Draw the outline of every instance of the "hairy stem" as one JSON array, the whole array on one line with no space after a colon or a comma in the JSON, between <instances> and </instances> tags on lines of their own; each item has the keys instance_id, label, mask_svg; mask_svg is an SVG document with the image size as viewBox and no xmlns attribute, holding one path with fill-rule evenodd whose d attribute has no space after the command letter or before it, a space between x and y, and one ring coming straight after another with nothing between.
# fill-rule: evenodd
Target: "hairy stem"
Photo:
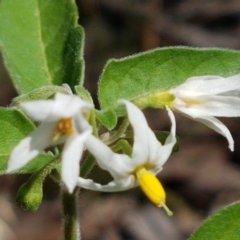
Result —
<instances>
[{"instance_id":1,"label":"hairy stem","mask_svg":"<svg viewBox=\"0 0 240 240\"><path fill-rule=\"evenodd\" d=\"M115 133L113 134L107 139L102 139L106 145L110 145L115 142L122 137L122 136L126 131L129 125L129 121L127 117L126 116L123 120L122 124L120 126L117 131L113 132Z\"/></svg>"},{"instance_id":2,"label":"hairy stem","mask_svg":"<svg viewBox=\"0 0 240 240\"><path fill-rule=\"evenodd\" d=\"M62 195L61 193L62 201L62 210L64 229L64 240L79 240L81 239L80 228L79 218L78 211L78 195L79 189L75 188L74 192L72 194L68 193L64 186L63 188L62 186Z\"/></svg>"},{"instance_id":3,"label":"hairy stem","mask_svg":"<svg viewBox=\"0 0 240 240\"><path fill-rule=\"evenodd\" d=\"M120 139L116 144L111 147L111 149L115 152L120 151L118 150L122 150L123 153L129 155L127 156L131 156L132 154L132 148L128 141L123 139Z\"/></svg>"}]
</instances>

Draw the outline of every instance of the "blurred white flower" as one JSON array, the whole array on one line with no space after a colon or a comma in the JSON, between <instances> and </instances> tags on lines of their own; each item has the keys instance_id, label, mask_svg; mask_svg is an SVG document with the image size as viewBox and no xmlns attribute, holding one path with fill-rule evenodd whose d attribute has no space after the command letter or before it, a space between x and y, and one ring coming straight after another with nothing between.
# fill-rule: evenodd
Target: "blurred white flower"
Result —
<instances>
[{"instance_id":1,"label":"blurred white flower","mask_svg":"<svg viewBox=\"0 0 240 240\"><path fill-rule=\"evenodd\" d=\"M200 76L188 78L186 82L177 87L170 90L170 93L174 95L175 98L171 107L187 116L204 124L227 138L229 145L229 147L233 152L234 148L234 142L230 132L226 126L220 121L214 117L240 117L240 74L225 78L218 76Z\"/></svg>"},{"instance_id":2,"label":"blurred white flower","mask_svg":"<svg viewBox=\"0 0 240 240\"><path fill-rule=\"evenodd\" d=\"M106 185L102 185L94 182L90 179L78 178L78 185L84 188L93 190L110 192L121 191L132 188L139 185L148 198L156 205L164 208L170 216L172 212L165 206L165 192L160 182L155 176L161 170L163 165L169 157L176 142L175 133L175 119L173 114L169 108L167 108L172 124L171 132L163 145L159 142L152 131L149 127L143 113L134 105L128 101L124 100L120 100L119 102L125 104L130 122L133 128L134 134L134 141L132 154L131 158L124 154L114 153L110 148L97 138L91 135L86 141L85 144L90 153L95 157L98 164L101 168L109 171L113 178L113 180Z\"/></svg>"},{"instance_id":3,"label":"blurred white flower","mask_svg":"<svg viewBox=\"0 0 240 240\"><path fill-rule=\"evenodd\" d=\"M77 96L58 93L55 96L54 100L46 100L32 101L21 103L20 106L26 114L28 116L34 121L41 122L37 129L28 136L19 142L19 143L12 151L9 159L7 173L18 169L25 165L47 147L64 143L64 146L61 158L62 158L62 179L68 188L69 192L73 191L76 185L79 172L79 163L82 153L85 140L86 142L87 137L91 135L92 129L83 115L84 110L93 107Z\"/></svg>"}]
</instances>

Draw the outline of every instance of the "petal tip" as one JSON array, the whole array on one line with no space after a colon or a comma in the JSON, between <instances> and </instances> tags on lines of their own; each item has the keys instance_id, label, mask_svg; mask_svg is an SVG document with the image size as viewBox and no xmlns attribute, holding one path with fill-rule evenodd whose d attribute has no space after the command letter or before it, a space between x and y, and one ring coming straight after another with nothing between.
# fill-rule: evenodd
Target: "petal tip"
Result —
<instances>
[{"instance_id":1,"label":"petal tip","mask_svg":"<svg viewBox=\"0 0 240 240\"><path fill-rule=\"evenodd\" d=\"M234 144L229 144L229 146L228 146L231 151L233 152L234 150Z\"/></svg>"},{"instance_id":2,"label":"petal tip","mask_svg":"<svg viewBox=\"0 0 240 240\"><path fill-rule=\"evenodd\" d=\"M69 194L72 194L74 190L77 185L77 181L76 183L67 181L63 179L62 180L65 185L67 189Z\"/></svg>"},{"instance_id":3,"label":"petal tip","mask_svg":"<svg viewBox=\"0 0 240 240\"><path fill-rule=\"evenodd\" d=\"M9 174L9 173L13 173L13 171L14 171L21 168L22 167L18 167L11 165L13 166L9 165L8 166L7 170L6 168L6 173Z\"/></svg>"}]
</instances>

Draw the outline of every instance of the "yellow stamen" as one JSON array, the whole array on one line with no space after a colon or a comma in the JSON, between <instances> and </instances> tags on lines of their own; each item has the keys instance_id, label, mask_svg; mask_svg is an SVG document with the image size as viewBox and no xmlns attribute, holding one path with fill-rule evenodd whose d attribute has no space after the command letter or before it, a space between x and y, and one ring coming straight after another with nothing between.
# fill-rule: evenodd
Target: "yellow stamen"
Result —
<instances>
[{"instance_id":1,"label":"yellow stamen","mask_svg":"<svg viewBox=\"0 0 240 240\"><path fill-rule=\"evenodd\" d=\"M193 105L200 105L204 102L198 99L195 99L183 98L183 100L186 104L187 107L189 107Z\"/></svg>"},{"instance_id":2,"label":"yellow stamen","mask_svg":"<svg viewBox=\"0 0 240 240\"><path fill-rule=\"evenodd\" d=\"M140 186L142 190L152 203L156 205L158 207L163 207L167 214L170 216L173 214L166 205L165 203L166 195L164 190L161 184L154 174L153 174L145 169L145 168L141 166L137 168L136 167L135 173L137 177L139 185Z\"/></svg>"},{"instance_id":3,"label":"yellow stamen","mask_svg":"<svg viewBox=\"0 0 240 240\"><path fill-rule=\"evenodd\" d=\"M56 128L53 134L52 141L52 142L56 142L61 136L65 135L69 135L73 133L72 118L63 118L59 120L57 124Z\"/></svg>"}]
</instances>

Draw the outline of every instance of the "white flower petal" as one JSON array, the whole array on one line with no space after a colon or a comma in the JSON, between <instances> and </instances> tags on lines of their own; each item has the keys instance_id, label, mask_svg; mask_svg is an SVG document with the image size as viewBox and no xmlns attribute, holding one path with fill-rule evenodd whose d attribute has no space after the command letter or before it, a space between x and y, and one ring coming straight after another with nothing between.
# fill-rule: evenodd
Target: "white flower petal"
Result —
<instances>
[{"instance_id":1,"label":"white flower petal","mask_svg":"<svg viewBox=\"0 0 240 240\"><path fill-rule=\"evenodd\" d=\"M219 120L212 116L206 115L208 116L204 116L195 111L194 112L184 108L182 109L180 109L182 113L195 120L202 123L210 128L214 130L222 135L227 138L229 145L230 150L233 151L234 149L234 142L231 134L227 127L220 121Z\"/></svg>"},{"instance_id":2,"label":"white flower petal","mask_svg":"<svg viewBox=\"0 0 240 240\"><path fill-rule=\"evenodd\" d=\"M172 153L172 149L174 146L176 142L176 123L175 118L173 113L168 106L166 108L171 121L172 126L171 127L171 131L169 135L166 140L164 145L160 147L154 152L153 153L149 159L149 161L154 167L154 168L150 170L155 173L153 174L157 174L162 168L162 167Z\"/></svg>"},{"instance_id":3,"label":"white flower petal","mask_svg":"<svg viewBox=\"0 0 240 240\"><path fill-rule=\"evenodd\" d=\"M69 117L73 116L78 113L80 109L84 109L91 108L92 106L92 105L84 101L79 97L74 95L69 95L58 93L55 96L56 105L57 105L52 114L55 115L62 115L63 113L63 117Z\"/></svg>"},{"instance_id":4,"label":"white flower petal","mask_svg":"<svg viewBox=\"0 0 240 240\"><path fill-rule=\"evenodd\" d=\"M68 138L64 146L64 148L62 154L62 170L61 172L62 180L65 184L67 187L69 191L69 193L72 193L77 183L77 181L79 174L79 165L80 159L83 151L84 145L84 143L87 138L91 133L91 131L87 131L79 135L74 134Z\"/></svg>"},{"instance_id":5,"label":"white flower petal","mask_svg":"<svg viewBox=\"0 0 240 240\"><path fill-rule=\"evenodd\" d=\"M204 124L210 128L214 130L222 135L227 138L229 144L228 146L231 151L234 151L234 141L230 132L226 126L220 121L217 119L213 117L207 116L208 117L201 116L194 119Z\"/></svg>"},{"instance_id":6,"label":"white flower petal","mask_svg":"<svg viewBox=\"0 0 240 240\"><path fill-rule=\"evenodd\" d=\"M175 95L175 99L172 107L186 115L198 121L203 123L216 131L226 137L229 143L229 148L233 151L233 140L231 135L227 127L215 118L212 116L219 117L236 117L240 116L240 73L231 77L225 78L218 76L202 76L189 78L186 82L175 88L170 91Z\"/></svg>"},{"instance_id":7,"label":"white flower petal","mask_svg":"<svg viewBox=\"0 0 240 240\"><path fill-rule=\"evenodd\" d=\"M37 100L39 101L34 101L24 102L20 104L20 106L26 114L29 117L34 121L40 122L48 120L48 118L51 114L52 110L55 106L55 104L54 100Z\"/></svg>"},{"instance_id":8,"label":"white flower petal","mask_svg":"<svg viewBox=\"0 0 240 240\"><path fill-rule=\"evenodd\" d=\"M193 105L189 108L189 112L190 110L194 113L192 114L205 115L216 116L231 117L235 117L240 116L240 99L239 97L223 96L218 95L214 95L212 96L206 97L202 100L202 104ZM199 100L201 101L200 97Z\"/></svg>"},{"instance_id":9,"label":"white flower petal","mask_svg":"<svg viewBox=\"0 0 240 240\"><path fill-rule=\"evenodd\" d=\"M81 133L88 130L92 132L92 127L88 122L85 117L80 114L76 114L78 115L75 115L74 119L73 117L74 126L79 134L80 133Z\"/></svg>"},{"instance_id":10,"label":"white flower petal","mask_svg":"<svg viewBox=\"0 0 240 240\"><path fill-rule=\"evenodd\" d=\"M31 149L31 143L32 137L28 136L21 141L20 142L14 149L11 154L8 163L8 167L6 172L11 172L20 168L26 164L36 156L39 154L40 150L38 149Z\"/></svg>"},{"instance_id":11,"label":"white flower petal","mask_svg":"<svg viewBox=\"0 0 240 240\"><path fill-rule=\"evenodd\" d=\"M55 124L51 123L43 123L33 132L27 137L20 141L20 142L13 150L10 156L8 163L8 167L7 172L10 172L20 168L26 164L36 156L45 148L50 145L51 145L50 141L52 132L55 127Z\"/></svg>"},{"instance_id":12,"label":"white flower petal","mask_svg":"<svg viewBox=\"0 0 240 240\"><path fill-rule=\"evenodd\" d=\"M175 88L171 90L172 93L180 97L193 97L211 95L222 93L238 89L239 91L240 81L240 74L225 78L218 76L202 76L192 77L186 80L186 82Z\"/></svg>"},{"instance_id":13,"label":"white flower petal","mask_svg":"<svg viewBox=\"0 0 240 240\"><path fill-rule=\"evenodd\" d=\"M137 184L134 179L133 176L128 176L130 177L117 181L112 181L105 185L102 185L98 183L96 183L90 179L78 178L78 182L77 185L86 189L94 190L97 191L110 192L114 192L123 191L137 186Z\"/></svg>"},{"instance_id":14,"label":"white flower petal","mask_svg":"<svg viewBox=\"0 0 240 240\"><path fill-rule=\"evenodd\" d=\"M170 134L167 138L165 144L172 143L174 142L175 145L176 141L176 136L175 138L176 132L176 121L173 113L171 109L167 106L166 105L166 109L170 118L171 122L171 129Z\"/></svg>"},{"instance_id":15,"label":"white flower petal","mask_svg":"<svg viewBox=\"0 0 240 240\"><path fill-rule=\"evenodd\" d=\"M20 104L21 107L24 111L32 120L40 122L46 121L48 122L61 120L59 119L64 118L72 117L78 113L80 113L81 108L89 108L92 106L91 105L81 99L77 96L64 94L60 93L57 93L54 100L45 100L33 101L25 102Z\"/></svg>"},{"instance_id":16,"label":"white flower petal","mask_svg":"<svg viewBox=\"0 0 240 240\"><path fill-rule=\"evenodd\" d=\"M91 135L92 136L89 136L85 143L86 146L89 151L95 158L98 164L101 168L110 172L114 179L117 179L128 176L129 173L133 170L131 162L132 161L127 155L114 153L111 149L100 140L97 138Z\"/></svg>"},{"instance_id":17,"label":"white flower petal","mask_svg":"<svg viewBox=\"0 0 240 240\"><path fill-rule=\"evenodd\" d=\"M62 84L62 86L68 93L72 95L73 93L70 87L67 83L63 83L65 84Z\"/></svg>"},{"instance_id":18,"label":"white flower petal","mask_svg":"<svg viewBox=\"0 0 240 240\"><path fill-rule=\"evenodd\" d=\"M135 106L135 105L130 102L126 100L120 100L117 102L125 104L127 111L129 120L133 128L134 134L134 140L132 158L133 163L135 166L140 165L146 162L146 160L150 158L152 153L156 151L161 147L161 143L156 139L155 135L151 129L149 127L145 117L141 110Z\"/></svg>"}]
</instances>

